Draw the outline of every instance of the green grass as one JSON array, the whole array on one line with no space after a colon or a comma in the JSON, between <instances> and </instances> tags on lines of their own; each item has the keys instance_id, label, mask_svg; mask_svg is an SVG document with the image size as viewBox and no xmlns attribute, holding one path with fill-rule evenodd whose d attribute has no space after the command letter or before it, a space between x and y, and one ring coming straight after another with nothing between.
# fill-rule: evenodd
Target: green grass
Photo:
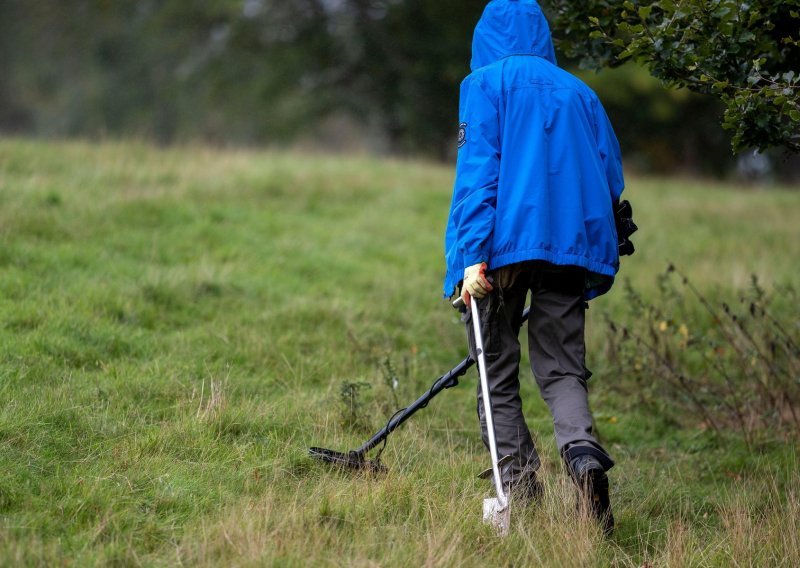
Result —
<instances>
[{"instance_id":1,"label":"green grass","mask_svg":"<svg viewBox=\"0 0 800 568\"><path fill-rule=\"evenodd\" d=\"M615 392L603 356L604 312L623 317L625 300L619 290L592 303L588 326L593 395L599 430L619 463L611 474L618 531L606 541L591 524L573 514L573 495L554 450L549 418L531 380L524 383L525 409L544 459L545 503L539 508L516 511L512 536L500 542L480 522L481 501L491 488L474 477L489 462L477 436L473 373L394 434L383 457L391 472L377 477L346 475L306 459L307 446L355 447L383 423L397 406L413 399L464 356L464 331L455 314L440 297L443 231L450 199L451 169L425 163L197 148L158 150L139 144L46 143L0 139L0 565L431 565L622 565L800 565L798 445L773 432L750 452L734 435L721 439L669 415L653 416ZM630 179L628 194L636 209L638 254L624 261L623 274L645 295L672 260L710 297L732 293L757 273L766 284L800 284L800 192L787 190L755 191L684 180ZM345 382L366 382L360 426L344 424L339 393ZM386 386L386 360L400 381L396 392Z\"/></svg>"}]
</instances>

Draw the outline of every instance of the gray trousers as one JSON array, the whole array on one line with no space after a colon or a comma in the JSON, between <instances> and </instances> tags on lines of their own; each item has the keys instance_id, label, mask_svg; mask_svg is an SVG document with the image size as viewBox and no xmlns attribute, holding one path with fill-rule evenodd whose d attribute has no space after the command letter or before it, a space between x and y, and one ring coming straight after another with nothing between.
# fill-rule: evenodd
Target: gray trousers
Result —
<instances>
[{"instance_id":1,"label":"gray trousers","mask_svg":"<svg viewBox=\"0 0 800 568\"><path fill-rule=\"evenodd\" d=\"M499 456L513 455L515 459L503 474L506 482L513 483L521 482L538 469L540 461L523 414L519 379L520 345L518 337L527 294L531 291L531 309L528 322L528 344L532 370L543 398L552 414L557 446L562 456L567 461L581 454L594 454L607 470L613 466L612 460L593 435L592 418L588 403L587 381L591 374L585 366L585 303L583 298L586 274L582 268L557 266L543 262L526 262L501 269L494 274L494 291L478 302ZM478 382L478 412L484 444L488 445L488 441L480 387ZM466 323L470 352L475 358L475 347L470 311L463 318Z\"/></svg>"}]
</instances>

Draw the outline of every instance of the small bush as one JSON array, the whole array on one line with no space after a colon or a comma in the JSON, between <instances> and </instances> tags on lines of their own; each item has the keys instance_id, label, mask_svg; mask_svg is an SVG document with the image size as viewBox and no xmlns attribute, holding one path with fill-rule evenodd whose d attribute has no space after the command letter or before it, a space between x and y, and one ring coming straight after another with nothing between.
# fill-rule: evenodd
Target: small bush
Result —
<instances>
[{"instance_id":1,"label":"small bush","mask_svg":"<svg viewBox=\"0 0 800 568\"><path fill-rule=\"evenodd\" d=\"M768 293L753 275L749 289L738 292L737 304L718 299L710 300L684 275L671 265L658 279L659 294L650 302L626 283L628 321L623 323L607 317L609 331L606 349L608 358L617 373L632 379L617 386L629 395L635 395L642 404L683 421L699 419L701 426L715 431L736 430L750 443L758 436L772 431L796 438L800 433L800 322L795 309L785 309L797 305L797 293L791 286Z\"/></svg>"},{"instance_id":2,"label":"small bush","mask_svg":"<svg viewBox=\"0 0 800 568\"><path fill-rule=\"evenodd\" d=\"M367 430L369 426L367 418L364 412L364 403L362 395L364 390L371 388L371 384L364 382L343 382L340 387L339 396L339 404L341 415L342 425L346 428L356 430Z\"/></svg>"}]
</instances>

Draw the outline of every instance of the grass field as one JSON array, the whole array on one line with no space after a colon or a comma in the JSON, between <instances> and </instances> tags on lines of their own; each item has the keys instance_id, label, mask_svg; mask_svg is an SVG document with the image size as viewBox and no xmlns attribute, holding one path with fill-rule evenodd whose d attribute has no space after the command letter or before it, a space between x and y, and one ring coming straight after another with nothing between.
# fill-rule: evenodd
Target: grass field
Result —
<instances>
[{"instance_id":1,"label":"grass field","mask_svg":"<svg viewBox=\"0 0 800 568\"><path fill-rule=\"evenodd\" d=\"M474 476L489 463L476 432L473 372L392 436L384 456L388 475L353 477L308 460L305 449L312 444L344 449L356 446L465 355L463 326L441 297L442 238L450 197L451 169L425 163L192 148L161 150L138 144L46 143L0 139L0 565L564 566L800 566L800 462L797 444L780 432L765 432L755 447L748 448L735 436L715 436L693 423L645 412L609 386L627 377L611 375L603 359L603 313L624 318L624 296L618 290L591 303L588 326L593 403L600 433L619 464L610 474L618 531L606 540L591 523L575 517L573 495L553 446L551 423L530 379L523 385L528 420L544 459L545 502L538 508L515 510L511 536L500 542L480 522L480 503L491 487ZM622 275L646 296L656 290L656 275L673 261L712 299L736 293L755 272L766 285L800 285L800 192L783 189L756 191L684 180L629 179L628 195L636 209L638 253L624 262ZM347 383L362 384L358 413L347 416L340 392Z\"/></svg>"}]
</instances>

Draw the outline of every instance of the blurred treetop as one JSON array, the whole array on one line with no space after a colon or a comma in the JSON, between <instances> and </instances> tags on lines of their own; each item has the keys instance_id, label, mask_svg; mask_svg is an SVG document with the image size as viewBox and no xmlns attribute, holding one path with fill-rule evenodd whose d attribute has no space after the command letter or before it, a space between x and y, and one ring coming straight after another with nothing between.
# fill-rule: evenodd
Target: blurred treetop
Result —
<instances>
[{"instance_id":1,"label":"blurred treetop","mask_svg":"<svg viewBox=\"0 0 800 568\"><path fill-rule=\"evenodd\" d=\"M383 133L391 150L446 157L457 132L458 83L468 73L471 32L486 1L432 2L425 0L217 0L202 2L182 0L139 0L130 3L107 0L1 0L0 5L0 74L0 130L53 135L141 135L166 143L187 138L254 143L284 140L299 133L312 132L319 120L333 112L346 112Z\"/></svg>"},{"instance_id":2,"label":"blurred treetop","mask_svg":"<svg viewBox=\"0 0 800 568\"><path fill-rule=\"evenodd\" d=\"M695 92L713 95L721 99L726 108L723 120L724 128L732 130L734 151L754 147L760 149L782 146L800 152L800 0L661 0L657 1L547 0L561 48L567 55L578 58L584 67L593 68L618 65L627 59L634 59L645 64L654 76L673 86L686 87Z\"/></svg>"},{"instance_id":3,"label":"blurred treetop","mask_svg":"<svg viewBox=\"0 0 800 568\"><path fill-rule=\"evenodd\" d=\"M299 134L313 134L323 117L344 113L384 136L389 151L447 158L453 155L457 130L458 84L469 72L471 35L487 0L135 0L0 0L0 132L18 132L49 136L140 136L166 143L190 139L251 144L286 140ZM672 0L649 2L543 0L560 50L589 69L615 65L633 58L646 64L652 74L670 85L681 86L722 99L726 107L724 126L733 130L735 148L783 146L797 150L800 120L798 60L798 1ZM653 127L629 125L628 131L654 132ZM633 138L628 147L641 147Z\"/></svg>"}]
</instances>

